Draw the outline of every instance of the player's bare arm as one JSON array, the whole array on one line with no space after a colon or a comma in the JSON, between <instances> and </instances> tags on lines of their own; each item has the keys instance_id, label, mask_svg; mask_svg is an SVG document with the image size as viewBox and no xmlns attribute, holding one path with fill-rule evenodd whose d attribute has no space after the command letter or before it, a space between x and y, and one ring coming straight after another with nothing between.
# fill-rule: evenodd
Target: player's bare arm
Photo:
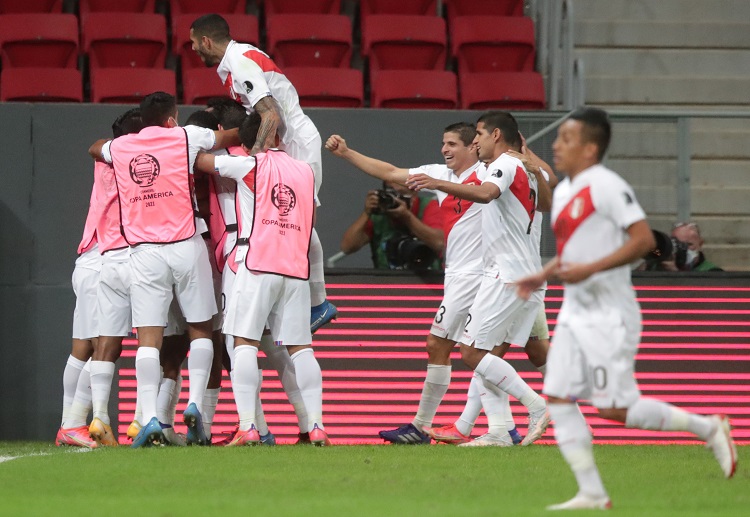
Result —
<instances>
[{"instance_id":1,"label":"player's bare arm","mask_svg":"<svg viewBox=\"0 0 750 517\"><path fill-rule=\"evenodd\" d=\"M651 229L647 221L641 220L631 225L627 230L629 238L621 247L610 254L594 262L583 264L562 264L557 275L564 283L576 283L584 280L596 273L631 263L642 257L656 246Z\"/></svg>"},{"instance_id":2,"label":"player's bare arm","mask_svg":"<svg viewBox=\"0 0 750 517\"><path fill-rule=\"evenodd\" d=\"M240 145L239 132L239 128L234 128L234 129L214 131L215 137L216 142L212 150L221 149Z\"/></svg>"},{"instance_id":3,"label":"player's bare arm","mask_svg":"<svg viewBox=\"0 0 750 517\"><path fill-rule=\"evenodd\" d=\"M105 160L102 154L102 149L104 145L109 140L104 139L100 139L93 143L90 147L88 151L89 155L96 160L103 161Z\"/></svg>"},{"instance_id":4,"label":"player's bare arm","mask_svg":"<svg viewBox=\"0 0 750 517\"><path fill-rule=\"evenodd\" d=\"M215 157L212 153L199 152L196 158L194 166L194 171L210 174L217 174L217 171L215 169Z\"/></svg>"},{"instance_id":5,"label":"player's bare arm","mask_svg":"<svg viewBox=\"0 0 750 517\"><path fill-rule=\"evenodd\" d=\"M266 96L259 100L253 107L261 117L261 122L256 139L256 141L250 152L251 156L264 151L275 146L275 138L276 134L282 135L284 131L283 115L277 101L272 96Z\"/></svg>"},{"instance_id":6,"label":"player's bare arm","mask_svg":"<svg viewBox=\"0 0 750 517\"><path fill-rule=\"evenodd\" d=\"M519 297L528 300L532 293L541 287L544 283L557 275L559 268L559 261L557 255L545 265L544 268L533 275L520 279L516 284L516 290Z\"/></svg>"},{"instance_id":7,"label":"player's bare arm","mask_svg":"<svg viewBox=\"0 0 750 517\"><path fill-rule=\"evenodd\" d=\"M491 182L486 182L479 185L459 184L433 178L425 174L413 174L407 179L406 184L409 188L416 191L427 190L439 190L462 199L485 204L493 200L498 198L501 194L499 187Z\"/></svg>"},{"instance_id":8,"label":"player's bare arm","mask_svg":"<svg viewBox=\"0 0 750 517\"><path fill-rule=\"evenodd\" d=\"M408 169L395 167L393 164L366 156L348 147L345 139L338 135L333 135L327 139L325 145L326 149L336 156L343 158L362 171L371 176L379 179L404 185L409 175Z\"/></svg>"}]
</instances>

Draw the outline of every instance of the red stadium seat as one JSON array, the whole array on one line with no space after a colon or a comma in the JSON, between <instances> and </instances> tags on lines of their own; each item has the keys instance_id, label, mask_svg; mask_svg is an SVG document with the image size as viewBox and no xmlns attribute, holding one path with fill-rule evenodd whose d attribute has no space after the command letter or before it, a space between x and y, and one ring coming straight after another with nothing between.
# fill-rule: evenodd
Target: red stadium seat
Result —
<instances>
[{"instance_id":1,"label":"red stadium seat","mask_svg":"<svg viewBox=\"0 0 750 517\"><path fill-rule=\"evenodd\" d=\"M77 67L78 51L78 25L76 15L68 14L14 14L0 15L0 51L3 70L10 67L44 67L73 68Z\"/></svg>"},{"instance_id":2,"label":"red stadium seat","mask_svg":"<svg viewBox=\"0 0 750 517\"><path fill-rule=\"evenodd\" d=\"M268 16L276 14L339 14L341 10L341 0L265 0L265 14Z\"/></svg>"},{"instance_id":3,"label":"red stadium seat","mask_svg":"<svg viewBox=\"0 0 750 517\"><path fill-rule=\"evenodd\" d=\"M437 0L361 0L360 4L361 16L363 20L370 15L375 14L423 15L428 15L437 16Z\"/></svg>"},{"instance_id":4,"label":"red stadium seat","mask_svg":"<svg viewBox=\"0 0 750 517\"><path fill-rule=\"evenodd\" d=\"M182 68L205 67L199 56L192 50L192 44L189 38L190 27L196 18L196 14L183 14L172 17L172 51L181 58ZM259 30L257 17L245 14L223 14L230 28L230 34L234 40L259 46Z\"/></svg>"},{"instance_id":5,"label":"red stadium seat","mask_svg":"<svg viewBox=\"0 0 750 517\"><path fill-rule=\"evenodd\" d=\"M103 103L139 103L146 95L158 91L163 91L176 96L176 81L174 71L166 69L140 68L99 68L91 71L91 94L92 102Z\"/></svg>"},{"instance_id":6,"label":"red stadium seat","mask_svg":"<svg viewBox=\"0 0 750 517\"><path fill-rule=\"evenodd\" d=\"M0 101L37 102L83 102L82 76L78 70L71 68L9 68L2 71L0 75Z\"/></svg>"},{"instance_id":7,"label":"red stadium seat","mask_svg":"<svg viewBox=\"0 0 750 517\"><path fill-rule=\"evenodd\" d=\"M383 70L373 74L371 82L371 107L378 108L417 109L454 109L458 106L457 97L457 81L454 72L439 70Z\"/></svg>"},{"instance_id":8,"label":"red stadium seat","mask_svg":"<svg viewBox=\"0 0 750 517\"><path fill-rule=\"evenodd\" d=\"M155 7L155 0L79 0L79 11L81 18L91 12L127 12L154 13Z\"/></svg>"},{"instance_id":9,"label":"red stadium seat","mask_svg":"<svg viewBox=\"0 0 750 517\"><path fill-rule=\"evenodd\" d=\"M535 40L533 22L529 17L463 16L456 18L450 29L453 55L458 59L458 72L523 71L530 71L534 69L535 51Z\"/></svg>"},{"instance_id":10,"label":"red stadium seat","mask_svg":"<svg viewBox=\"0 0 750 517\"><path fill-rule=\"evenodd\" d=\"M201 15L210 13L227 14L231 13L238 14L244 14L246 11L246 0L169 0L170 10L172 16L187 13L191 13Z\"/></svg>"},{"instance_id":11,"label":"red stadium seat","mask_svg":"<svg viewBox=\"0 0 750 517\"><path fill-rule=\"evenodd\" d=\"M362 54L369 57L370 71L391 69L428 69L441 70L445 69L447 40L445 22L442 18L429 16L395 15L371 15L363 28L362 45Z\"/></svg>"},{"instance_id":12,"label":"red stadium seat","mask_svg":"<svg viewBox=\"0 0 750 517\"><path fill-rule=\"evenodd\" d=\"M542 76L536 72L481 72L477 73L460 73L461 109L484 110L492 109L515 110L536 110L545 109L545 90Z\"/></svg>"},{"instance_id":13,"label":"red stadium seat","mask_svg":"<svg viewBox=\"0 0 750 517\"><path fill-rule=\"evenodd\" d=\"M523 16L524 12L524 0L446 0L448 24L451 25L456 17L463 16Z\"/></svg>"},{"instance_id":14,"label":"red stadium seat","mask_svg":"<svg viewBox=\"0 0 750 517\"><path fill-rule=\"evenodd\" d=\"M219 77L214 68L207 68L197 68L183 69L182 75L183 97L185 104L201 105L205 105L208 98L219 96L227 96L227 91L223 86Z\"/></svg>"},{"instance_id":15,"label":"red stadium seat","mask_svg":"<svg viewBox=\"0 0 750 517\"><path fill-rule=\"evenodd\" d=\"M0 0L0 14L23 13L61 13L63 6L63 0Z\"/></svg>"},{"instance_id":16,"label":"red stadium seat","mask_svg":"<svg viewBox=\"0 0 750 517\"><path fill-rule=\"evenodd\" d=\"M167 45L166 36L166 20L162 15L149 13L119 13L115 16L108 13L90 13L82 18L82 34L83 50L89 55L89 65L91 70L100 68L119 67L148 68L161 68L165 66Z\"/></svg>"},{"instance_id":17,"label":"red stadium seat","mask_svg":"<svg viewBox=\"0 0 750 517\"><path fill-rule=\"evenodd\" d=\"M363 91L363 75L360 70L348 68L299 68L292 67L284 69L284 73L294 86L298 93L302 107L328 107L351 108L362 107L364 102Z\"/></svg>"},{"instance_id":18,"label":"red stadium seat","mask_svg":"<svg viewBox=\"0 0 750 517\"><path fill-rule=\"evenodd\" d=\"M266 26L267 32L268 52L280 67L291 66L316 67L349 67L352 49L352 30L350 18L346 15L308 14L278 14L268 18Z\"/></svg>"}]
</instances>

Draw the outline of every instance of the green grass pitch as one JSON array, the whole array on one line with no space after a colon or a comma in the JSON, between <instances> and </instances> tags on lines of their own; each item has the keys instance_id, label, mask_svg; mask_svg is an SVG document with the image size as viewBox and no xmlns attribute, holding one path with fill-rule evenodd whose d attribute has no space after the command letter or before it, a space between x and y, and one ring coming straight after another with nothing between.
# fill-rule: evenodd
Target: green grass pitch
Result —
<instances>
[{"instance_id":1,"label":"green grass pitch","mask_svg":"<svg viewBox=\"0 0 750 517\"><path fill-rule=\"evenodd\" d=\"M544 506L569 499L576 491L574 479L556 447L539 445L529 447L468 449L442 445L424 446L341 446L325 448L294 446L227 448L182 448L168 447L134 450L124 447L83 452L39 442L0 442L0 515L109 516L302 516L501 516L548 515ZM613 502L612 513L620 515L685 516L699 515L750 516L750 447L739 447L740 469L732 480L725 480L710 452L699 446L601 446L595 448L596 459Z\"/></svg>"}]
</instances>

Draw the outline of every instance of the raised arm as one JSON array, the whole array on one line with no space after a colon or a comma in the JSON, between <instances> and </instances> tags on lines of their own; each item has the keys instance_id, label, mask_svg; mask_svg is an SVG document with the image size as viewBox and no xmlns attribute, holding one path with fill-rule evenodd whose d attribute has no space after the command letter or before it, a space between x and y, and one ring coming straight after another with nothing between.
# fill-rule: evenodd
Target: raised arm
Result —
<instances>
[{"instance_id":1,"label":"raised arm","mask_svg":"<svg viewBox=\"0 0 750 517\"><path fill-rule=\"evenodd\" d=\"M204 152L199 152L196 158L194 166L194 170L200 172L211 174L218 174L215 168L215 157L213 154Z\"/></svg>"},{"instance_id":2,"label":"raised arm","mask_svg":"<svg viewBox=\"0 0 750 517\"><path fill-rule=\"evenodd\" d=\"M253 107L257 113L261 116L261 122L256 139L256 141L251 150L250 155L252 156L275 146L275 137L278 132L280 138L285 132L285 128L282 111L277 101L272 96L267 96L260 99Z\"/></svg>"},{"instance_id":3,"label":"raised arm","mask_svg":"<svg viewBox=\"0 0 750 517\"><path fill-rule=\"evenodd\" d=\"M388 181L404 185L409 175L408 169L403 168L399 168L387 162L375 159L364 155L348 147L345 140L340 135L333 135L326 140L325 148L336 156L343 158L362 171L371 176L384 181Z\"/></svg>"},{"instance_id":4,"label":"raised arm","mask_svg":"<svg viewBox=\"0 0 750 517\"><path fill-rule=\"evenodd\" d=\"M415 174L409 176L406 185L411 189L416 191L425 190L439 190L462 199L485 204L499 197L501 193L498 186L490 182L486 182L479 185L454 183L442 180L435 179L425 174Z\"/></svg>"},{"instance_id":5,"label":"raised arm","mask_svg":"<svg viewBox=\"0 0 750 517\"><path fill-rule=\"evenodd\" d=\"M91 157L97 160L101 161L105 161L102 153L102 149L104 145L108 140L104 139L100 139L93 143L90 147L88 151Z\"/></svg>"},{"instance_id":6,"label":"raised arm","mask_svg":"<svg viewBox=\"0 0 750 517\"><path fill-rule=\"evenodd\" d=\"M215 131L214 130L216 142L212 150L223 149L234 146L238 146L240 143L238 128L234 128L234 129Z\"/></svg>"}]
</instances>

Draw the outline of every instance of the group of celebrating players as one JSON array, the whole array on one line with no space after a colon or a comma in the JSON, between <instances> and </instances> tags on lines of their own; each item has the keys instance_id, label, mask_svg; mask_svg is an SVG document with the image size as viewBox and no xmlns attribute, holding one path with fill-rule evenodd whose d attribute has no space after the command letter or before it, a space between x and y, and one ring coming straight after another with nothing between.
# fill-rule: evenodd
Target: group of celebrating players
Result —
<instances>
[{"instance_id":1,"label":"group of celebrating players","mask_svg":"<svg viewBox=\"0 0 750 517\"><path fill-rule=\"evenodd\" d=\"M232 41L225 19L209 14L193 22L190 35L193 48L208 66L215 66L232 99L218 100L179 127L175 97L158 91L115 121L113 140L99 140L88 151L95 159L95 177L89 214L73 278L77 299L72 351L64 373L65 399L58 443L96 447L116 444L106 410L122 338L136 326L139 344L136 360L138 411L129 431L134 447L163 443L209 444L224 355L228 357L240 425L225 445L275 444L264 418L259 397L258 349L264 351L280 378L299 421L301 442L330 445L322 419L322 374L311 347L312 332L335 317L337 309L325 299L322 249L313 225L321 179L321 137L301 109L294 88L270 58L256 47ZM593 459L591 434L576 401L589 399L602 416L637 428L691 431L710 447L727 478L734 474L737 456L726 417L695 415L656 400L642 398L634 379L635 354L640 334L640 312L630 280L629 265L653 248L652 232L629 184L601 164L612 132L606 112L586 107L572 113L560 127L553 147L556 170L568 176L558 185L551 168L526 147L513 115L495 110L481 115L476 124L458 123L444 129L442 151L446 164L404 169L353 151L341 136L331 135L324 147L373 177L437 193L445 238L445 293L427 339L428 367L418 411L411 423L379 434L385 441L410 445L440 441L467 446L528 445L541 438L552 418L558 443L578 482L579 492L572 500L550 509L607 508L611 505ZM453 425L433 428L431 424L451 379L450 353L458 342L463 362L474 371L464 412ZM531 362L544 374L545 402L502 357L509 345L524 346ZM552 348L549 344L543 300L547 280L555 276L567 285ZM174 432L174 413L181 382L179 371L189 346L189 402L182 418L189 430L184 438ZM540 250L542 211L550 211L558 255L542 269ZM528 408L528 432L521 438L510 415L509 394ZM469 435L480 410L487 414L489 432L473 440ZM89 405L93 406L93 421L86 426Z\"/></svg>"}]
</instances>

